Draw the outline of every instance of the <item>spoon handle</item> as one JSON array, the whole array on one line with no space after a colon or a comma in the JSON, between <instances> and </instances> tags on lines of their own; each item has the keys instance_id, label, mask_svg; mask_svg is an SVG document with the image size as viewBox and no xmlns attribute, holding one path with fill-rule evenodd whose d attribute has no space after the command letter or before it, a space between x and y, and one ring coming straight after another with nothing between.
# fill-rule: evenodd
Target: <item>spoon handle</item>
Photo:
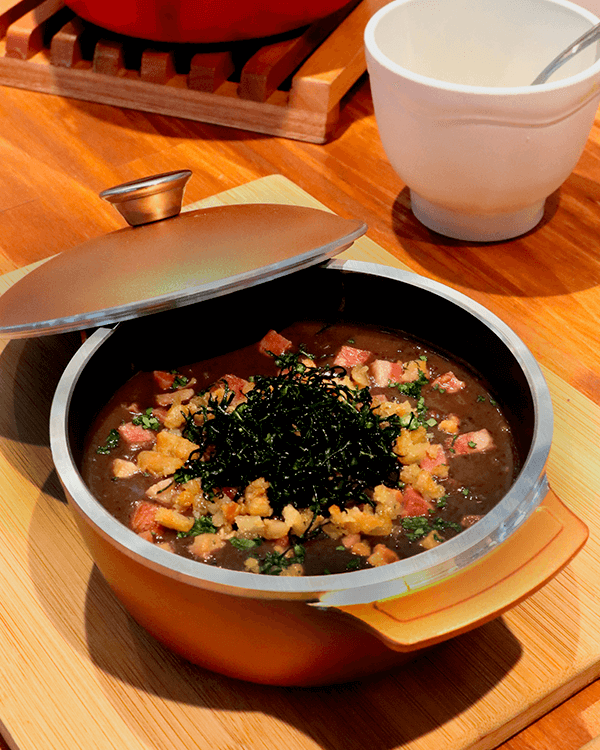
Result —
<instances>
[{"instance_id":1,"label":"spoon handle","mask_svg":"<svg viewBox=\"0 0 600 750\"><path fill-rule=\"evenodd\" d=\"M600 38L600 23L599 23L580 36L575 42L553 59L535 79L530 85L539 85L543 83L561 66L578 53Z\"/></svg>"}]
</instances>

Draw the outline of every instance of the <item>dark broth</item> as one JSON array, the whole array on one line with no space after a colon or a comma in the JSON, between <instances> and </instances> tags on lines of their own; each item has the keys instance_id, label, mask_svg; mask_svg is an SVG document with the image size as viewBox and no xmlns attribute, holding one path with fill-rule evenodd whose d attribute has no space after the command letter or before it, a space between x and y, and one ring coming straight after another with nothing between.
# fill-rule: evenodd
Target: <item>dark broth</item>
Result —
<instances>
[{"instance_id":1,"label":"dark broth","mask_svg":"<svg viewBox=\"0 0 600 750\"><path fill-rule=\"evenodd\" d=\"M449 539L484 515L500 501L515 479L519 466L508 422L483 381L469 367L400 334L371 327L337 323L328 326L318 321L296 323L280 332L297 348L301 345L314 356L318 367L330 366L341 346L347 345L371 352L374 359L405 362L426 358L430 378L420 391L427 408L426 416L431 422L427 429L430 442L448 446L449 477L439 480L445 491L443 501L434 505L429 518L441 518L439 540ZM130 405L135 403L141 412L154 405L157 388L152 372L140 372L132 377L115 395L102 411L88 433L82 467L83 477L93 494L119 521L129 526L135 509L158 477L138 473L128 478L115 480L111 467L115 458L134 462L139 449L129 448L123 441L107 454L96 453L110 432L131 419ZM274 375L278 372L275 361L261 353L256 344L178 369L178 373L195 382L194 388L199 394L228 373L247 379L257 374ZM321 532L311 539L289 539L289 545L302 544L302 569L305 576L370 567L368 556L355 554L337 539ZM439 422L450 414L457 416L460 423L460 434L486 429L493 438L493 450L452 455L452 436L439 429ZM372 547L382 542L401 559L423 551L423 537L411 533L399 518L389 537L362 535L362 540ZM238 549L229 542L205 559L207 563L244 571L249 553L262 563L269 552L277 551L277 542L267 540L251 551ZM153 542L165 545L177 554L193 558L189 536L180 537L173 529L165 528L153 536ZM449 371L465 384L454 394L433 386L434 379ZM398 402L407 400L395 387L378 388L371 386L371 394Z\"/></svg>"}]
</instances>

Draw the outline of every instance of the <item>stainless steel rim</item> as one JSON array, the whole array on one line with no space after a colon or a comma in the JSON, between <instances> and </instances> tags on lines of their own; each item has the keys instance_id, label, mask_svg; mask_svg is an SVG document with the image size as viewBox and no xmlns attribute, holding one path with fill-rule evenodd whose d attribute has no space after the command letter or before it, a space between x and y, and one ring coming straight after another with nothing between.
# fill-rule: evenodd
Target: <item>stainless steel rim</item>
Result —
<instances>
[{"instance_id":1,"label":"stainless steel rim","mask_svg":"<svg viewBox=\"0 0 600 750\"><path fill-rule=\"evenodd\" d=\"M550 393L540 368L524 342L494 314L465 295L439 283L413 273L397 270L386 266L358 261L334 261L327 262L326 269L347 271L386 278L423 289L457 304L486 325L512 353L519 363L531 390L535 413L534 434L529 454L515 483L499 504L475 525L440 546L399 562L378 568L334 575L297 578L264 576L218 568L174 555L150 544L125 527L106 511L87 489L77 469L68 441L68 420L70 403L77 381L89 358L113 334L113 329L99 328L73 357L60 380L53 401L50 419L50 435L53 460L69 498L101 535L110 540L128 556L168 576L195 586L247 597L304 599L320 606L331 606L364 603L398 595L439 582L480 559L514 532L531 514L542 500L548 488L544 469L551 445L553 420Z\"/></svg>"}]
</instances>

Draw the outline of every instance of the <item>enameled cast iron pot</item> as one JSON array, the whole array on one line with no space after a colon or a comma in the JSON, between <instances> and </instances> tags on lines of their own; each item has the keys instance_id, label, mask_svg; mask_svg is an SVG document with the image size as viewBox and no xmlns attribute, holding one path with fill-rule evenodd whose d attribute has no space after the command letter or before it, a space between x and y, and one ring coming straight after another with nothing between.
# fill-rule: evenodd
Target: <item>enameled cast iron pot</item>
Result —
<instances>
[{"instance_id":1,"label":"enameled cast iron pot","mask_svg":"<svg viewBox=\"0 0 600 750\"><path fill-rule=\"evenodd\" d=\"M520 340L488 311L452 290L412 274L361 262L332 263L182 309L96 331L71 361L57 389L51 416L51 437L54 460L83 535L102 574L133 617L166 646L194 662L231 676L273 684L312 684L351 679L405 660L407 654L491 619L537 589L568 561L583 542L585 532L549 491L545 471L552 433L552 410L548 389L537 365ZM345 319L407 329L419 338L451 351L485 374L508 413L523 466L516 483L497 507L473 527L435 549L384 567L324 577L280 578L232 571L181 558L145 542L112 518L89 493L78 472L84 433L96 411L135 369L152 369L172 361L172 351L183 352L189 361L214 355L222 349L223 337L231 347L259 340L268 327L281 328L303 313L325 317L336 316L341 309ZM166 353L156 342L169 342Z\"/></svg>"},{"instance_id":2,"label":"enameled cast iron pot","mask_svg":"<svg viewBox=\"0 0 600 750\"><path fill-rule=\"evenodd\" d=\"M33 335L101 321L107 310L52 319L55 307L108 297L107 283L115 273L108 320L119 324L97 328L76 353L61 378L52 405L50 430L53 459L81 532L101 573L134 619L171 650L206 668L244 680L283 685L313 685L349 680L402 663L425 648L491 620L537 590L568 563L585 542L588 529L549 490L545 469L552 438L552 403L538 363L515 333L484 307L452 289L418 275L368 263L329 259L366 231L365 225L312 209L262 205L206 209L107 235L108 247L93 244L55 258L24 278L0 299L0 335ZM112 517L89 492L79 472L86 430L110 397L137 370L170 369L259 341L269 328L279 329L305 317L344 320L402 330L466 362L484 376L510 422L523 468L509 492L481 521L440 546L386 566L329 576L277 577L227 570L177 556L145 541ZM131 202L131 224L148 220L149 203L158 199L162 216L177 213L163 185L175 180L180 193L191 172L161 175L104 192L108 200ZM161 294L141 304L117 304L145 285L151 267ZM206 280L211 263L215 278L187 290L185 303L172 290L196 272ZM44 309L44 289L54 291L59 284L68 283L71 294L54 294ZM272 263L248 270L262 252L270 254ZM289 246L319 249L282 258ZM229 281L218 275L226 268Z\"/></svg>"},{"instance_id":3,"label":"enameled cast iron pot","mask_svg":"<svg viewBox=\"0 0 600 750\"><path fill-rule=\"evenodd\" d=\"M276 35L305 26L333 13L347 4L348 0L258 0L144 0L66 0L66 4L81 17L106 29L129 36L161 42L188 43L221 43Z\"/></svg>"}]
</instances>

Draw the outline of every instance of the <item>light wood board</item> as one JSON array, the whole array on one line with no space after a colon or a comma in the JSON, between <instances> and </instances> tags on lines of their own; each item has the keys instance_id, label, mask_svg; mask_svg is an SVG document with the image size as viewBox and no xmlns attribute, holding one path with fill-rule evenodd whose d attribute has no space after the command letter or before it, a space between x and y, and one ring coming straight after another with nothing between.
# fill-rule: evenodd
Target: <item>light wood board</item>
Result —
<instances>
[{"instance_id":1,"label":"light wood board","mask_svg":"<svg viewBox=\"0 0 600 750\"><path fill-rule=\"evenodd\" d=\"M79 342L76 334L3 343L0 353L0 730L10 746L22 750L121 749L134 750L280 750L365 750L471 750L492 748L600 674L600 562L597 484L600 470L600 409L551 371L545 370L555 406L555 437L548 470L554 490L590 526L590 541L565 571L534 596L498 620L438 647L402 669L347 685L314 689L271 688L239 682L199 669L166 652L128 617L101 579L79 537L53 469L48 440L48 419L52 393L61 372ZM271 176L231 190L193 206L239 202L275 202L322 206L284 177ZM343 255L404 267L366 236ZM12 284L26 269L0 277L0 291Z\"/></svg>"}]
</instances>

